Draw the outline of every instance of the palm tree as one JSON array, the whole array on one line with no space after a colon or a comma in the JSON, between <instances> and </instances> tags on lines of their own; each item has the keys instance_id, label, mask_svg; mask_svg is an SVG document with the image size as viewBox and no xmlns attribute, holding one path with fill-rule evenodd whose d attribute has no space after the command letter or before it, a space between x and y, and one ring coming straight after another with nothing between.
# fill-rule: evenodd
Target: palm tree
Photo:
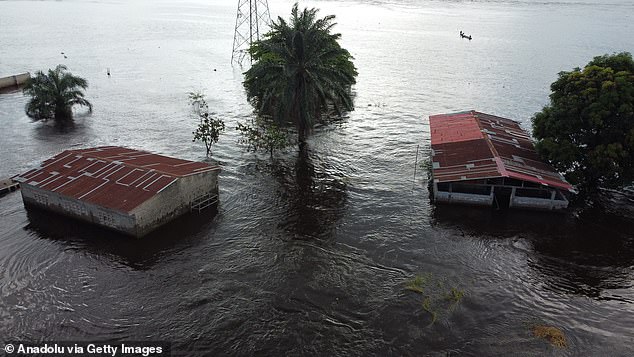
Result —
<instances>
[{"instance_id":1,"label":"palm tree","mask_svg":"<svg viewBox=\"0 0 634 357\"><path fill-rule=\"evenodd\" d=\"M82 106L86 106L91 113L92 111L92 105L84 97L83 91L88 87L87 81L81 77L73 76L64 65L59 65L53 70L49 69L47 75L40 71L36 72L35 76L26 83L23 93L29 95L31 98L26 105L25 110L27 115L35 120L47 121L52 119L58 124L62 125L72 122L72 107L77 104Z\"/></svg>"},{"instance_id":2,"label":"palm tree","mask_svg":"<svg viewBox=\"0 0 634 357\"><path fill-rule=\"evenodd\" d=\"M355 82L357 72L349 52L339 45L340 34L332 34L334 14L320 19L316 19L317 9L305 9L299 12L297 2L293 7L289 23L280 17L272 23L270 32L266 34L263 40L254 43L249 50L255 63L245 74L244 84L249 101L253 104L259 114L269 116L280 124L292 123L296 126L300 145L304 143L307 132L322 116L334 113L341 115L342 110L353 110L351 87Z\"/></svg>"}]
</instances>

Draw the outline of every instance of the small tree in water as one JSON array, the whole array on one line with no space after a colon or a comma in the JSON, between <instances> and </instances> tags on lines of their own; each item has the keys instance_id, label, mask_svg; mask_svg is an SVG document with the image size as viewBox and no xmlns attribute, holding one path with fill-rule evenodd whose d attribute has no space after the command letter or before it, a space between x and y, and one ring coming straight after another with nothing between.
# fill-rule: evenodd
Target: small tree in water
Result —
<instances>
[{"instance_id":1,"label":"small tree in water","mask_svg":"<svg viewBox=\"0 0 634 357\"><path fill-rule=\"evenodd\" d=\"M206 150L206 155L209 156L211 152L212 145L218 142L220 134L225 130L225 125L223 119L215 118L209 113L207 104L203 94L199 93L190 92L189 96L191 104L196 106L196 111L200 120L198 127L193 133L194 137L192 141L201 141L205 144Z\"/></svg>"},{"instance_id":2,"label":"small tree in water","mask_svg":"<svg viewBox=\"0 0 634 357\"><path fill-rule=\"evenodd\" d=\"M267 122L267 120L263 118L252 120L251 124L245 123L247 124L238 123L236 130L239 131L242 137L238 142L247 146L247 151L251 151L255 152L261 150L267 151L272 158L274 151L283 149L291 145L292 143L286 131L272 122Z\"/></svg>"},{"instance_id":3,"label":"small tree in water","mask_svg":"<svg viewBox=\"0 0 634 357\"><path fill-rule=\"evenodd\" d=\"M59 65L53 70L49 69L47 75L41 71L36 72L34 77L29 78L22 92L32 98L27 103L25 109L27 115L31 118L37 121L44 121L53 120L59 125L63 125L71 123L73 118L72 108L75 104L88 107L89 112L92 112L92 104L85 99L83 90L87 89L88 85L87 81L81 77L73 76L64 65Z\"/></svg>"}]
</instances>

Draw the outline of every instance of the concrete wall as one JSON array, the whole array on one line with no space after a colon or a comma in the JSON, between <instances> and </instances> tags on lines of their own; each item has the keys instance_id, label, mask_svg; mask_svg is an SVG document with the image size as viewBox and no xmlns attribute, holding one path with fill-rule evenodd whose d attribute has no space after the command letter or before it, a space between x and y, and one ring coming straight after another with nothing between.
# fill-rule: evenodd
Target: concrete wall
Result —
<instances>
[{"instance_id":1,"label":"concrete wall","mask_svg":"<svg viewBox=\"0 0 634 357\"><path fill-rule=\"evenodd\" d=\"M511 198L510 206L512 207L533 209L546 210L550 210L563 209L568 207L568 201L535 198L523 197L519 197L515 196Z\"/></svg>"},{"instance_id":2,"label":"concrete wall","mask_svg":"<svg viewBox=\"0 0 634 357\"><path fill-rule=\"evenodd\" d=\"M491 206L493 203L493 195L486 195L472 194L460 193L441 191L436 191L435 196L435 200L438 202L452 203L456 203L474 205Z\"/></svg>"},{"instance_id":3,"label":"concrete wall","mask_svg":"<svg viewBox=\"0 0 634 357\"><path fill-rule=\"evenodd\" d=\"M554 189L549 189L550 198L546 198L517 196L517 189L513 187L510 199L509 207L514 207L530 209L545 210L558 210L567 208L569 203L563 195ZM555 199L559 197L562 199Z\"/></svg>"},{"instance_id":4,"label":"concrete wall","mask_svg":"<svg viewBox=\"0 0 634 357\"><path fill-rule=\"evenodd\" d=\"M10 87L18 86L25 83L30 77L30 73L26 72L21 74L5 77L0 78L0 89Z\"/></svg>"},{"instance_id":5,"label":"concrete wall","mask_svg":"<svg viewBox=\"0 0 634 357\"><path fill-rule=\"evenodd\" d=\"M518 208L542 210L555 210L567 208L569 203L566 199L554 189L549 189L551 198L543 198L516 196L516 191L519 187L503 186L495 186L498 187L507 187L512 189L509 201L509 208ZM438 189L438 184L434 182L433 188L434 192L434 199L436 202L491 206L494 201L494 191L492 190L490 195L455 192L451 192L451 186L449 191L442 191ZM528 188L521 188L526 190ZM554 199L558 197L561 199Z\"/></svg>"},{"instance_id":6,"label":"concrete wall","mask_svg":"<svg viewBox=\"0 0 634 357\"><path fill-rule=\"evenodd\" d=\"M192 201L205 194L218 195L218 175L220 170L218 169L181 178L147 201L143 203L132 211L136 218L136 235L140 237L181 215L190 211Z\"/></svg>"},{"instance_id":7,"label":"concrete wall","mask_svg":"<svg viewBox=\"0 0 634 357\"><path fill-rule=\"evenodd\" d=\"M21 187L22 196L25 205L33 205L65 215L121 232L127 234L132 235L136 235L135 222L134 217L125 213L109 209L53 192L42 189L22 182Z\"/></svg>"},{"instance_id":8,"label":"concrete wall","mask_svg":"<svg viewBox=\"0 0 634 357\"><path fill-rule=\"evenodd\" d=\"M442 191L438 189L438 184L434 181L433 187L434 195L434 199L436 202L465 204L471 205L490 206L493 204L494 196L492 189L490 187L491 193L487 195L481 194L462 193L456 192Z\"/></svg>"}]
</instances>

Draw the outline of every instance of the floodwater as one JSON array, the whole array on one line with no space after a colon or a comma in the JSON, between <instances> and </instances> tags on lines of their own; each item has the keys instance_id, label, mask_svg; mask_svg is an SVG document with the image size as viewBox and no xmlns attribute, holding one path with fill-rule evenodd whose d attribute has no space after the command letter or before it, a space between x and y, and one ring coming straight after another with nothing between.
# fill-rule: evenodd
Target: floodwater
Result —
<instances>
[{"instance_id":1,"label":"floodwater","mask_svg":"<svg viewBox=\"0 0 634 357\"><path fill-rule=\"evenodd\" d=\"M213 0L160 1L0 1L0 76L66 64L73 73L87 78L94 114L87 116L78 111L75 128L62 134L49 126L31 122L22 112L26 99L18 92L0 95L0 177L11 177L68 148L118 144L194 160L205 160L204 145L190 141L195 124L186 92L203 90L213 111L225 120L228 129L214 148L213 158L222 164L218 211L182 218L139 242L37 211L25 212L19 192L0 197L0 335L4 340L171 341L176 355L424 355L629 356L634 345L634 221L622 212L632 212L632 200L618 192L609 194L604 205L561 215L453 207L434 207L429 201L426 174L413 168L427 159L430 145L428 115L472 109L516 119L530 129L530 117L548 101L549 87L560 71L584 65L595 55L634 50L634 5L630 0L406 1L393 0L301 2L336 16L343 46L354 55L359 72L354 111L342 120L315 129L304 154L292 149L270 157L244 151L237 143L236 123L252 116L241 83L243 70L230 65L237 2ZM531 327L540 324L556 326L566 335L567 348L558 348L532 336ZM423 296L405 289L406 282L418 275L428 278ZM270 0L271 14L287 17L293 2ZM447 299L450 289L465 295L457 303ZM460 40L459 30L473 36L473 41Z\"/></svg>"}]
</instances>

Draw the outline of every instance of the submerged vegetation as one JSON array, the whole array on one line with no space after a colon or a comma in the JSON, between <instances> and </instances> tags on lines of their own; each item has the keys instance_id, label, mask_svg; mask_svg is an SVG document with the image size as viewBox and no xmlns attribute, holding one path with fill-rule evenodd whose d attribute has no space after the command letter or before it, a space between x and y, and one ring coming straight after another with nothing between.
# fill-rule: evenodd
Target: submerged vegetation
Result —
<instances>
[{"instance_id":1,"label":"submerged vegetation","mask_svg":"<svg viewBox=\"0 0 634 357\"><path fill-rule=\"evenodd\" d=\"M464 291L455 287L452 287L447 297L452 303L459 303L462 299L464 296Z\"/></svg>"},{"instance_id":2,"label":"submerged vegetation","mask_svg":"<svg viewBox=\"0 0 634 357\"><path fill-rule=\"evenodd\" d=\"M272 118L259 124L266 126L273 125L281 127L291 124L296 127L300 146L304 143L308 132L322 117L353 110L351 87L355 82L357 72L349 52L339 45L340 34L332 34L334 14L318 19L316 9L305 9L300 12L296 3L292 9L290 21L286 21L280 17L272 23L270 32L265 35L263 40L255 42L249 50L254 62L252 66L245 74L244 84L248 98L255 108L258 115Z\"/></svg>"},{"instance_id":3,"label":"submerged vegetation","mask_svg":"<svg viewBox=\"0 0 634 357\"><path fill-rule=\"evenodd\" d=\"M432 275L429 273L427 274L417 275L412 279L406 282L406 289L410 290L411 291L416 292L421 294L424 293L424 289L427 284L430 280Z\"/></svg>"},{"instance_id":4,"label":"submerged vegetation","mask_svg":"<svg viewBox=\"0 0 634 357\"><path fill-rule=\"evenodd\" d=\"M537 325L532 327L532 332L535 337L542 338L550 342L553 346L561 348L567 347L567 342L564 333L560 329L553 326Z\"/></svg>"},{"instance_id":5,"label":"submerged vegetation","mask_svg":"<svg viewBox=\"0 0 634 357\"><path fill-rule=\"evenodd\" d=\"M274 123L265 121L263 117L252 120L250 123L238 123L236 129L243 136L238 142L247 146L247 151L251 151L255 152L260 151L267 151L272 158L275 151L282 150L291 145L292 143L286 130L280 127Z\"/></svg>"},{"instance_id":6,"label":"submerged vegetation","mask_svg":"<svg viewBox=\"0 0 634 357\"><path fill-rule=\"evenodd\" d=\"M426 296L422 301L422 305L423 309L431 315L431 324L435 323L436 322L438 317L438 313L432 306L432 301L430 296Z\"/></svg>"},{"instance_id":7,"label":"submerged vegetation","mask_svg":"<svg viewBox=\"0 0 634 357\"><path fill-rule=\"evenodd\" d=\"M60 64L54 69L49 69L46 74L41 71L36 71L35 76L27 80L22 92L30 98L26 105L25 110L27 115L34 120L45 122L49 120L54 120L57 125L63 126L72 123L73 117L72 107L75 105L86 106L91 113L92 111L92 104L84 98L85 95L83 91L88 88L88 83L85 79L71 74L66 66Z\"/></svg>"},{"instance_id":8,"label":"submerged vegetation","mask_svg":"<svg viewBox=\"0 0 634 357\"><path fill-rule=\"evenodd\" d=\"M450 287L449 291L445 292L446 288L443 279L433 279L432 273L419 274L405 283L405 289L416 293L422 295L421 305L423 310L431 316L431 324L435 323L441 313L450 311L456 305L461 302L465 294L464 290L454 287Z\"/></svg>"}]
</instances>

